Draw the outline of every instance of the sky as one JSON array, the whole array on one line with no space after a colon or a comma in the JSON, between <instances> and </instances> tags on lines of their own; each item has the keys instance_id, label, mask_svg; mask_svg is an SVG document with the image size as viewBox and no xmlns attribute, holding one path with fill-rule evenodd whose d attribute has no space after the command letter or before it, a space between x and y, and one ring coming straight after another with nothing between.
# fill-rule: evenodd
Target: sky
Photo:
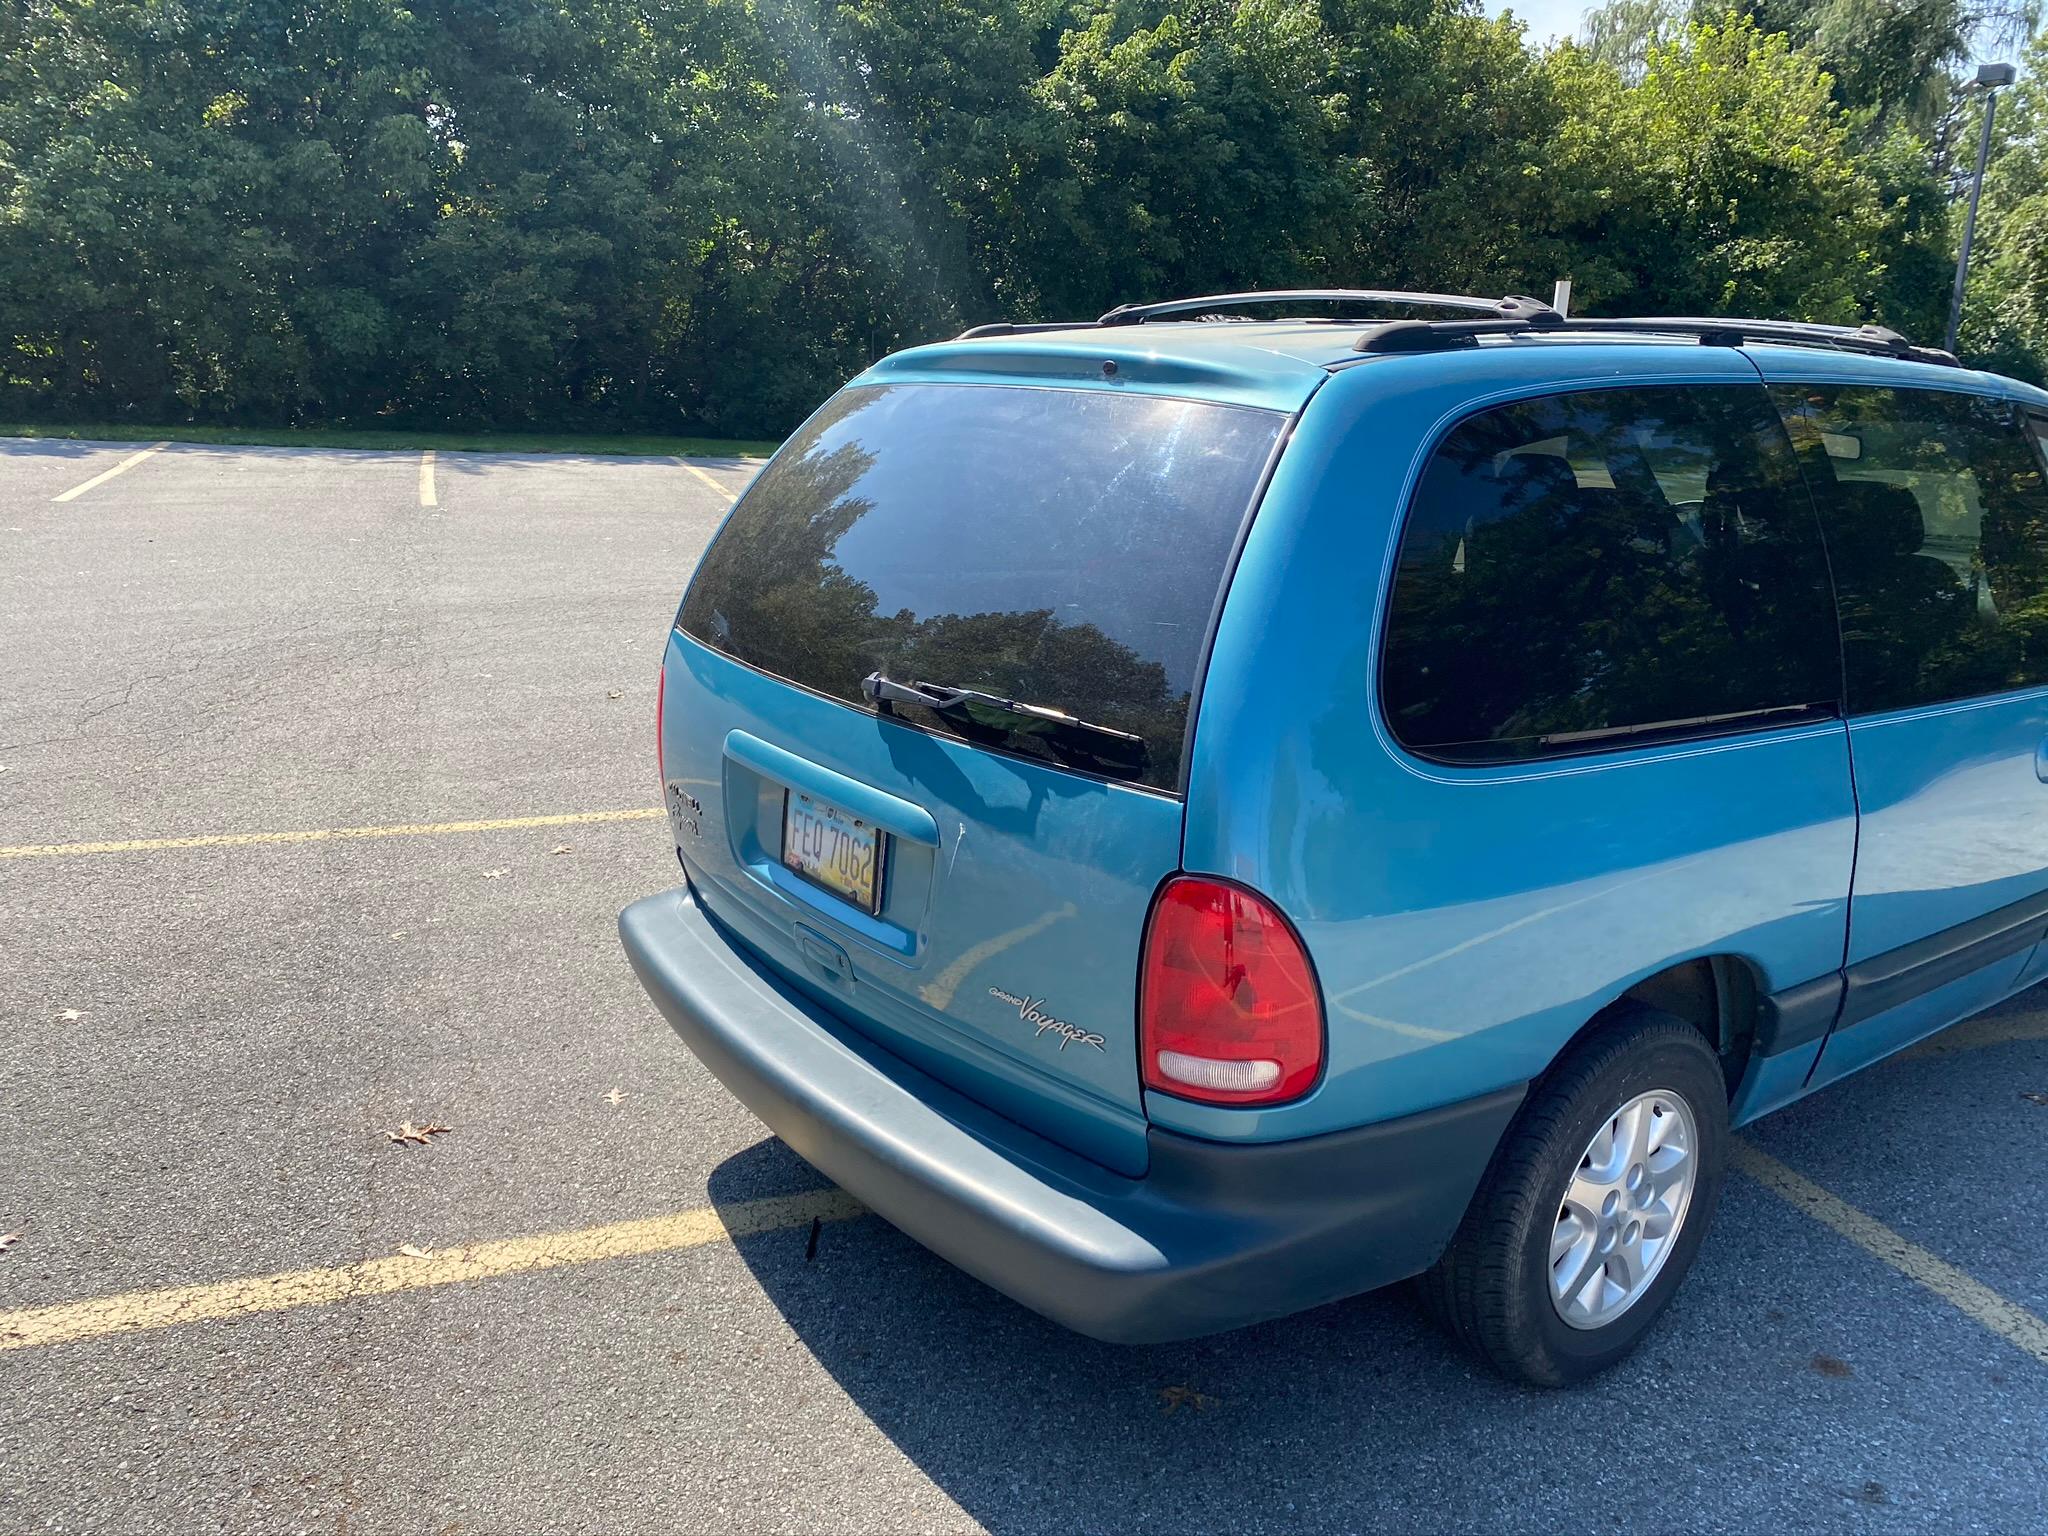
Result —
<instances>
[{"instance_id":1,"label":"sky","mask_svg":"<svg viewBox=\"0 0 2048 1536\"><path fill-rule=\"evenodd\" d=\"M1551 37L1565 37L1575 35L1588 5L1585 0L1504 0L1487 0L1486 8L1490 14L1498 15L1509 9L1525 23L1530 39L1538 44Z\"/></svg>"}]
</instances>

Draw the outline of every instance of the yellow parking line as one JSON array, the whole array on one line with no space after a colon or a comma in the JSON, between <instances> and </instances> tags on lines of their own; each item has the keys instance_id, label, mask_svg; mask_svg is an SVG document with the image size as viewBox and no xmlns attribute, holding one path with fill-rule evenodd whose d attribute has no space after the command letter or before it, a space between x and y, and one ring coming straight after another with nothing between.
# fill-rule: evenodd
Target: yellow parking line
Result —
<instances>
[{"instance_id":1,"label":"yellow parking line","mask_svg":"<svg viewBox=\"0 0 2048 1536\"><path fill-rule=\"evenodd\" d=\"M423 507L437 507L437 498L434 477L435 453L432 449L423 452L419 468L419 504Z\"/></svg>"},{"instance_id":2,"label":"yellow parking line","mask_svg":"<svg viewBox=\"0 0 2048 1536\"><path fill-rule=\"evenodd\" d=\"M679 459L675 461L684 469L708 486L728 503L736 501L738 493L732 491L700 467Z\"/></svg>"},{"instance_id":3,"label":"yellow parking line","mask_svg":"<svg viewBox=\"0 0 2048 1536\"><path fill-rule=\"evenodd\" d=\"M309 1269L0 1312L0 1351L65 1343L207 1320L224 1320L504 1276L687 1249L820 1221L841 1221L862 1215L864 1208L851 1196L837 1189L751 1201L581 1229L467 1244L414 1256L397 1255L320 1269Z\"/></svg>"},{"instance_id":4,"label":"yellow parking line","mask_svg":"<svg viewBox=\"0 0 2048 1536\"><path fill-rule=\"evenodd\" d=\"M197 848L232 847L542 828L584 824L649 820L665 815L663 808L653 807L495 819L232 834L215 834L155 839L37 845L0 846L0 859L139 852Z\"/></svg>"},{"instance_id":5,"label":"yellow parking line","mask_svg":"<svg viewBox=\"0 0 2048 1536\"><path fill-rule=\"evenodd\" d=\"M1738 1169L1885 1264L1930 1291L1985 1328L2048 1365L2048 1323L1799 1174L1747 1141L1736 1141L1732 1148L1732 1161Z\"/></svg>"},{"instance_id":6,"label":"yellow parking line","mask_svg":"<svg viewBox=\"0 0 2048 1536\"><path fill-rule=\"evenodd\" d=\"M115 466L52 498L54 503L67 503L119 475L168 446L168 441L160 441L133 454Z\"/></svg>"}]
</instances>

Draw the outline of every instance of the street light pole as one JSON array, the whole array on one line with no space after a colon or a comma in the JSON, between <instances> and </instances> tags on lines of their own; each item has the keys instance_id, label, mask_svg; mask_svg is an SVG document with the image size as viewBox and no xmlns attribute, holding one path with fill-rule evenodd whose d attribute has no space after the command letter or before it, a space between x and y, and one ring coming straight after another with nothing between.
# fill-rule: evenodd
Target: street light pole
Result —
<instances>
[{"instance_id":1,"label":"street light pole","mask_svg":"<svg viewBox=\"0 0 2048 1536\"><path fill-rule=\"evenodd\" d=\"M1956 349L1976 219L1992 138L1997 88L2012 84L2016 78L2016 67L2008 63L1981 65L1973 85L1985 92L1985 105L1978 149L1958 258L1944 348L1952 354Z\"/></svg>"}]
</instances>

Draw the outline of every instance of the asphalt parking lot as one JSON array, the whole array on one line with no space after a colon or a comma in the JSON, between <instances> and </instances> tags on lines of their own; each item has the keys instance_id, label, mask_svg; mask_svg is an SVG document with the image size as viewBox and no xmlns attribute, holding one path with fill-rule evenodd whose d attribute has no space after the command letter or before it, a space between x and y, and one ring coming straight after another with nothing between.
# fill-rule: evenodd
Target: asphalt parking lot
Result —
<instances>
[{"instance_id":1,"label":"asphalt parking lot","mask_svg":"<svg viewBox=\"0 0 2048 1536\"><path fill-rule=\"evenodd\" d=\"M647 1004L616 947L616 910L675 878L658 807L651 732L658 648L688 569L754 465L742 461L375 453L0 441L0 1178L0 1314L0 1536L31 1532L1284 1531L2040 1531L2048 1506L2048 1101L2048 1000L2031 993L1752 1129L1700 1267L1640 1356L1586 1390L1546 1395L1509 1388L1453 1355L1395 1292L1195 1344L1124 1350L1075 1338L985 1290L831 1192L696 1065Z\"/></svg>"}]
</instances>

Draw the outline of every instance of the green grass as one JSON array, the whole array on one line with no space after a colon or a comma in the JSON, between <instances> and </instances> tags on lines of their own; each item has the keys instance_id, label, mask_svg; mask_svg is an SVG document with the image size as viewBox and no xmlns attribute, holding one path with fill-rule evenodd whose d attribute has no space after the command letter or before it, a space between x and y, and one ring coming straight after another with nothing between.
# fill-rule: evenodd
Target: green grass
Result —
<instances>
[{"instance_id":1,"label":"green grass","mask_svg":"<svg viewBox=\"0 0 2048 1536\"><path fill-rule=\"evenodd\" d=\"M126 442L172 441L240 445L390 450L416 450L666 456L723 456L766 457L778 446L774 442L675 436L473 432L425 432L337 429L267 429L261 428L87 424L55 426L0 422L0 436Z\"/></svg>"}]
</instances>

